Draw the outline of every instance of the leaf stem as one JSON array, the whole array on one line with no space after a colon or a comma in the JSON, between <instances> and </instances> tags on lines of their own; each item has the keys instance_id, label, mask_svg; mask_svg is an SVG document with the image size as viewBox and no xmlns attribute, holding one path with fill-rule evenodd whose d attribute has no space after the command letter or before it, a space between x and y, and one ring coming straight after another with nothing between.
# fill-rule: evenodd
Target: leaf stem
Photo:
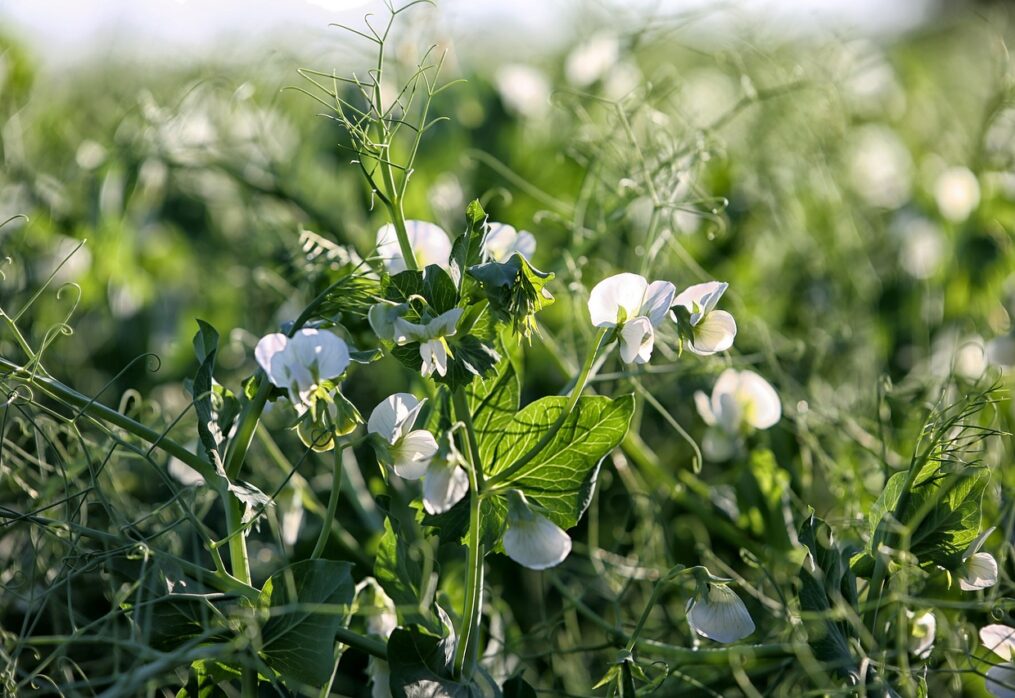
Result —
<instances>
[{"instance_id":1,"label":"leaf stem","mask_svg":"<svg viewBox=\"0 0 1015 698\"><path fill-rule=\"evenodd\" d=\"M345 444L337 440L333 452L334 456L332 488L330 493L321 531L311 555L311 559L317 559L321 557L326 546L335 517L341 490L343 461L342 460Z\"/></svg>"},{"instance_id":2,"label":"leaf stem","mask_svg":"<svg viewBox=\"0 0 1015 698\"><path fill-rule=\"evenodd\" d=\"M454 654L453 672L456 677L471 674L476 652L469 652L478 642L478 626L481 614L485 551L481 541L480 530L481 499L479 486L482 467L466 398L462 389L453 392L453 400L456 416L466 424L468 447L471 462L468 471L470 482L470 519L467 552L466 596L462 617L462 624Z\"/></svg>"}]
</instances>

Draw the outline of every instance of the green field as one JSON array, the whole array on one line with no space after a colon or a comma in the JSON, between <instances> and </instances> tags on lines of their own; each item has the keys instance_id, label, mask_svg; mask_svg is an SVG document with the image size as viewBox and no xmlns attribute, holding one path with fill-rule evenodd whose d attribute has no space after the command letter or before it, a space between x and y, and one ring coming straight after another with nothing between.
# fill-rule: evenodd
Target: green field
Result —
<instances>
[{"instance_id":1,"label":"green field","mask_svg":"<svg viewBox=\"0 0 1015 698\"><path fill-rule=\"evenodd\" d=\"M1015 363L1015 64L1005 48L1013 16L1002 4L953 7L914 30L878 39L839 31L779 35L736 25L707 31L709 11L577 28L566 44L536 52L459 53L434 10L416 3L336 32L338 62L275 46L260 55L141 62L96 57L54 69L38 45L0 27L0 683L9 696L697 696L1015 696L1015 654L1011 368Z\"/></svg>"}]
</instances>

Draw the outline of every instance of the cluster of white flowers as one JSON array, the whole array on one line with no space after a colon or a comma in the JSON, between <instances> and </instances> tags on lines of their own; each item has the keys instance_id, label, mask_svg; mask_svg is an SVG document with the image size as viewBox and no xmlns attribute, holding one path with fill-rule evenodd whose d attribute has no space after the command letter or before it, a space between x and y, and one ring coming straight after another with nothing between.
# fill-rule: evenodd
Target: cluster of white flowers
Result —
<instances>
[{"instance_id":1,"label":"cluster of white flowers","mask_svg":"<svg viewBox=\"0 0 1015 698\"><path fill-rule=\"evenodd\" d=\"M737 331L736 322L731 314L715 308L729 284L715 281L691 286L676 296L676 287L668 281L654 281L650 283L642 276L631 273L622 273L607 278L597 284L591 291L588 306L593 325L600 328L616 328L621 358L627 364L644 364L650 360L655 342L656 332L668 316L679 326L682 321L671 311L674 306L687 310L686 331L689 350L700 355L709 355L724 351L732 346Z\"/></svg>"},{"instance_id":2,"label":"cluster of white flowers","mask_svg":"<svg viewBox=\"0 0 1015 698\"><path fill-rule=\"evenodd\" d=\"M436 265L449 268L452 248L451 238L445 230L434 223L408 219L405 223L407 235L419 268L423 268L429 265ZM507 224L488 221L483 241L484 256L495 262L506 262L513 254L517 253L530 260L536 249L536 238L528 231L519 231ZM389 274L396 274L407 269L398 241L394 225L388 224L378 230L376 238L377 255L383 262Z\"/></svg>"}]
</instances>

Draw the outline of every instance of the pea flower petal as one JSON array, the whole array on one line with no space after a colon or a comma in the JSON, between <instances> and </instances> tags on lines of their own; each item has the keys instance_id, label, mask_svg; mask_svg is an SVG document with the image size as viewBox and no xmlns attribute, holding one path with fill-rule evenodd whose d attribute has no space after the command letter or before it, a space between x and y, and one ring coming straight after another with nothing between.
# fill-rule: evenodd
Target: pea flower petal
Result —
<instances>
[{"instance_id":1,"label":"pea flower petal","mask_svg":"<svg viewBox=\"0 0 1015 698\"><path fill-rule=\"evenodd\" d=\"M707 584L707 589L689 602L687 618L693 630L700 635L718 642L729 643L738 641L755 632L755 625L744 603L735 592L724 584Z\"/></svg>"},{"instance_id":2,"label":"pea flower petal","mask_svg":"<svg viewBox=\"0 0 1015 698\"><path fill-rule=\"evenodd\" d=\"M486 235L483 241L483 249L486 255L495 262L506 262L516 252L529 261L535 252L536 244L535 236L526 231L517 231L513 226L501 223L492 222L488 224Z\"/></svg>"},{"instance_id":3,"label":"pea flower petal","mask_svg":"<svg viewBox=\"0 0 1015 698\"><path fill-rule=\"evenodd\" d=\"M452 245L448 234L441 228L433 223L417 220L406 220L405 225L408 238L415 255L417 264L421 268L434 264L448 268ZM386 224L378 230L376 239L377 253L391 275L407 270L407 266L401 252L394 224Z\"/></svg>"}]
</instances>

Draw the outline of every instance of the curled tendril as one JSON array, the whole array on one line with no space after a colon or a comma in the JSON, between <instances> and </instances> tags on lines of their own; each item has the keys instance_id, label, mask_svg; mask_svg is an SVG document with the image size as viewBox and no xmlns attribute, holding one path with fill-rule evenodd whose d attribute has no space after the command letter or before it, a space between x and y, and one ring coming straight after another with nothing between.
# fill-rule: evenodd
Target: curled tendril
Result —
<instances>
[{"instance_id":1,"label":"curled tendril","mask_svg":"<svg viewBox=\"0 0 1015 698\"><path fill-rule=\"evenodd\" d=\"M161 360L159 356L152 352L147 352L137 356L126 364L123 368L108 381L103 386L91 399L77 410L71 418L70 422L76 422L86 410L90 408L106 390L136 364L140 361L145 361L147 367L150 372L155 373L159 371L161 367Z\"/></svg>"},{"instance_id":2,"label":"curled tendril","mask_svg":"<svg viewBox=\"0 0 1015 698\"><path fill-rule=\"evenodd\" d=\"M139 412L144 403L142 394L136 388L127 388L122 395L118 407L118 411L124 415L131 416L130 408L132 402L136 405Z\"/></svg>"},{"instance_id":3,"label":"curled tendril","mask_svg":"<svg viewBox=\"0 0 1015 698\"><path fill-rule=\"evenodd\" d=\"M0 407L8 407L14 405L19 399L26 404L31 404L34 400L34 394L30 386L26 384L19 384L7 393L5 400Z\"/></svg>"}]
</instances>

